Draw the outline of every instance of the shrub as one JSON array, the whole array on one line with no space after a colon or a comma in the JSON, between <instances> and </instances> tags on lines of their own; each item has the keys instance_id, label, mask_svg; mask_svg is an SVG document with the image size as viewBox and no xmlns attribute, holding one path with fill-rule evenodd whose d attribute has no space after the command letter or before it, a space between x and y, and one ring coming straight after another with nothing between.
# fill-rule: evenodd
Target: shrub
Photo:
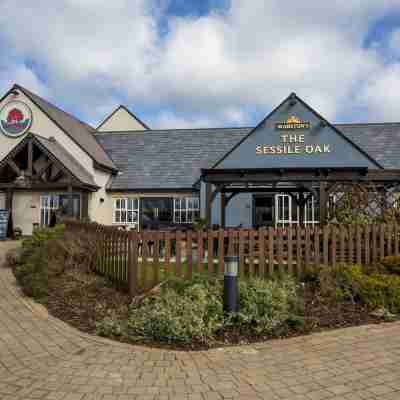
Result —
<instances>
[{"instance_id":1,"label":"shrub","mask_svg":"<svg viewBox=\"0 0 400 400\"><path fill-rule=\"evenodd\" d=\"M169 287L162 291L161 295L146 298L140 307L131 309L130 316L127 324L128 336L133 337L149 338L160 341L188 343L194 340L201 342L205 342L212 337L215 332L223 326L224 321L221 289L220 285L211 285L207 283L194 283L190 285L183 284L178 290Z\"/></svg>"},{"instance_id":2,"label":"shrub","mask_svg":"<svg viewBox=\"0 0 400 400\"><path fill-rule=\"evenodd\" d=\"M55 239L61 236L64 230L62 226L54 228L41 228L34 231L31 237L23 241L22 248L19 259L14 262L13 271L25 294L34 298L40 301L44 301L48 295L49 281L49 276L54 273L58 273L57 264L50 262L52 253L55 250L53 246Z\"/></svg>"},{"instance_id":3,"label":"shrub","mask_svg":"<svg viewBox=\"0 0 400 400\"><path fill-rule=\"evenodd\" d=\"M248 281L241 281L239 285L240 305L240 312L226 316L223 311L223 290L221 280L204 276L196 276L190 281L174 278L159 293L147 298L138 306L131 306L130 313L128 320L118 322L111 318L107 318L98 325L98 333L106 336L118 333L132 340L146 339L187 344L193 342L206 343L215 339L216 335L227 329L238 328L254 334L269 334L278 332L281 328L299 323L297 316L299 301L294 280L286 278L281 281L266 281L255 279Z\"/></svg>"},{"instance_id":4,"label":"shrub","mask_svg":"<svg viewBox=\"0 0 400 400\"><path fill-rule=\"evenodd\" d=\"M284 324L290 320L296 320L295 316L300 310L301 303L298 296L297 287L293 279L287 277L282 280L273 280L251 279L249 282L241 281L239 285L240 301L240 309L236 319L239 324L244 325L258 334L271 334L279 327L283 327Z\"/></svg>"},{"instance_id":5,"label":"shrub","mask_svg":"<svg viewBox=\"0 0 400 400\"><path fill-rule=\"evenodd\" d=\"M359 293L360 298L370 309L374 309L382 307L393 313L400 313L400 277L398 276L379 274L368 276L364 275L359 283Z\"/></svg>"},{"instance_id":6,"label":"shrub","mask_svg":"<svg viewBox=\"0 0 400 400\"><path fill-rule=\"evenodd\" d=\"M400 275L400 257L398 256L387 256L381 260L381 263L385 268L388 272Z\"/></svg>"},{"instance_id":7,"label":"shrub","mask_svg":"<svg viewBox=\"0 0 400 400\"><path fill-rule=\"evenodd\" d=\"M357 265L339 265L335 267L320 267L318 274L318 282L320 286L321 294L326 297L331 298L337 301L349 300L353 302L360 302L372 310L382 307L387 309L393 313L400 313L400 276L376 273L370 275L363 272L362 268Z\"/></svg>"}]
</instances>

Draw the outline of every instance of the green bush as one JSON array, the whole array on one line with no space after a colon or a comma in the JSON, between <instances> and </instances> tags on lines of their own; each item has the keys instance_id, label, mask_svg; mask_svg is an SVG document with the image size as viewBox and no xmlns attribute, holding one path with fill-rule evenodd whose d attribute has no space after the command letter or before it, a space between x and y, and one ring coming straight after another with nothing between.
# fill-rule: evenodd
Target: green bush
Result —
<instances>
[{"instance_id":1,"label":"green bush","mask_svg":"<svg viewBox=\"0 0 400 400\"><path fill-rule=\"evenodd\" d=\"M321 294L326 297L334 299L337 301L345 301L360 302L372 310L383 307L394 313L400 313L400 276L377 273L369 274L364 273L361 267L357 265L339 265L335 267L329 267L323 266L318 271L318 281L320 288Z\"/></svg>"},{"instance_id":2,"label":"green bush","mask_svg":"<svg viewBox=\"0 0 400 400\"><path fill-rule=\"evenodd\" d=\"M58 225L53 228L43 227L33 230L32 236L26 239L21 243L25 253L34 251L38 248L46 247L49 242L60 237L64 232L65 228L64 225Z\"/></svg>"},{"instance_id":3,"label":"green bush","mask_svg":"<svg viewBox=\"0 0 400 400\"><path fill-rule=\"evenodd\" d=\"M212 337L215 332L223 326L224 318L221 291L220 285L211 285L207 282L185 286L184 284L177 290L169 287L162 291L162 294L146 298L140 307L131 309L130 316L127 325L128 336L133 337L149 338L160 341L189 343L193 340L205 342Z\"/></svg>"},{"instance_id":4,"label":"green bush","mask_svg":"<svg viewBox=\"0 0 400 400\"><path fill-rule=\"evenodd\" d=\"M369 276L363 276L359 284L359 291L358 293L362 302L366 304L370 309L385 308L392 313L400 313L400 277L398 276L381 274L376 274Z\"/></svg>"},{"instance_id":5,"label":"green bush","mask_svg":"<svg viewBox=\"0 0 400 400\"><path fill-rule=\"evenodd\" d=\"M204 276L195 276L191 281L172 279L160 293L147 298L138 306L132 306L128 320L118 322L111 318L107 318L97 325L98 333L107 336L120 334L132 340L147 339L171 343L180 343L187 344L193 342L206 343L213 340L217 334L227 329L242 328L251 333L262 334L271 334L279 331L283 327L300 323L297 314L299 302L295 281L287 278L280 281L267 281L254 279L249 281L241 281L239 286L240 304L240 312L226 316L223 311L223 289L221 280Z\"/></svg>"},{"instance_id":6,"label":"green bush","mask_svg":"<svg viewBox=\"0 0 400 400\"><path fill-rule=\"evenodd\" d=\"M240 301L240 307L239 312L235 318L237 318L237 323L244 325L258 334L271 334L278 328L290 320L296 320L295 316L300 311L301 303L298 295L297 286L294 280L287 277L282 280L271 280L253 279L249 281L241 281L239 285Z\"/></svg>"},{"instance_id":7,"label":"green bush","mask_svg":"<svg viewBox=\"0 0 400 400\"><path fill-rule=\"evenodd\" d=\"M39 301L45 301L48 294L49 286L49 277L53 274L59 273L60 264L52 261L59 255L58 250L55 245L56 239L60 238L64 231L64 226L58 226L54 228L40 228L35 230L30 238L24 240L22 244L22 250L17 261L13 266L14 275L21 286L25 294L34 298Z\"/></svg>"},{"instance_id":8,"label":"green bush","mask_svg":"<svg viewBox=\"0 0 400 400\"><path fill-rule=\"evenodd\" d=\"M400 275L400 257L398 256L387 256L381 260L381 263L385 268L388 272Z\"/></svg>"}]
</instances>

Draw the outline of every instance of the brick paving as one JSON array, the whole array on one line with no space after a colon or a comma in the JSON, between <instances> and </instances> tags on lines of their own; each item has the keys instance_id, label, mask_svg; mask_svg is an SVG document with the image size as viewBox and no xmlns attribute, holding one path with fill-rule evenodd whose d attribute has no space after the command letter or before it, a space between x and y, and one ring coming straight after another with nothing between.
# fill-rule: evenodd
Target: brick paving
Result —
<instances>
[{"instance_id":1,"label":"brick paving","mask_svg":"<svg viewBox=\"0 0 400 400\"><path fill-rule=\"evenodd\" d=\"M150 400L262 399L267 400L291 399L296 400L314 400L337 399L352 400L377 399L388 400L400 399L400 322L343 329L284 340L276 340L261 344L196 352L180 352L125 345L82 333L47 314L46 310L21 294L9 269L0 266L0 400L29 400L33 399L72 400L129 400L133 399ZM0 245L0 263L7 249L17 244L3 241Z\"/></svg>"}]
</instances>

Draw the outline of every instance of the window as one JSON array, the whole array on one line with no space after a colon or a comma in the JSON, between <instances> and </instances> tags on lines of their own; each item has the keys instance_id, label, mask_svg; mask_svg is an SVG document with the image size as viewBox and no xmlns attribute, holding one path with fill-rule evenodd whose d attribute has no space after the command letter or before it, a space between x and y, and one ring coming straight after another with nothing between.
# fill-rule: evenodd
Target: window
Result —
<instances>
[{"instance_id":1,"label":"window","mask_svg":"<svg viewBox=\"0 0 400 400\"><path fill-rule=\"evenodd\" d=\"M193 223L199 216L199 197L188 197L184 198L174 198L174 223Z\"/></svg>"},{"instance_id":2,"label":"window","mask_svg":"<svg viewBox=\"0 0 400 400\"><path fill-rule=\"evenodd\" d=\"M51 218L52 213L57 210L59 214L64 215L69 215L69 201L72 197L72 217L79 219L81 215L81 201L80 194L48 194L40 196L40 226L47 226L50 224Z\"/></svg>"},{"instance_id":3,"label":"window","mask_svg":"<svg viewBox=\"0 0 400 400\"><path fill-rule=\"evenodd\" d=\"M43 226L48 226L50 223L52 212L53 212L59 208L59 196L57 195L45 195L40 197L40 225Z\"/></svg>"},{"instance_id":4,"label":"window","mask_svg":"<svg viewBox=\"0 0 400 400\"><path fill-rule=\"evenodd\" d=\"M136 198L120 198L114 200L113 223L126 225L127 224L138 224L139 208L139 200Z\"/></svg>"}]
</instances>

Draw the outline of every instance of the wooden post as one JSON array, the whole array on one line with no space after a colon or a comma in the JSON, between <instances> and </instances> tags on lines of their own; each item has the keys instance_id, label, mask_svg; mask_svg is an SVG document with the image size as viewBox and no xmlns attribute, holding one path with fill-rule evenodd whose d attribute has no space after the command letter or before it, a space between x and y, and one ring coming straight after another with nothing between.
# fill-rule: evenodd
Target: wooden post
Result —
<instances>
[{"instance_id":1,"label":"wooden post","mask_svg":"<svg viewBox=\"0 0 400 400\"><path fill-rule=\"evenodd\" d=\"M206 219L207 225L210 229L211 228L212 222L212 187L211 183L207 182L206 183Z\"/></svg>"},{"instance_id":2,"label":"wooden post","mask_svg":"<svg viewBox=\"0 0 400 400\"><path fill-rule=\"evenodd\" d=\"M12 237L13 235L13 191L11 190L7 190L6 194L5 205L6 208L9 212L9 220L7 232L7 237Z\"/></svg>"},{"instance_id":3,"label":"wooden post","mask_svg":"<svg viewBox=\"0 0 400 400\"><path fill-rule=\"evenodd\" d=\"M138 238L136 232L130 232L128 239L128 283L130 296L133 297L137 294L137 273L138 251L137 253L138 247Z\"/></svg>"},{"instance_id":4,"label":"wooden post","mask_svg":"<svg viewBox=\"0 0 400 400\"><path fill-rule=\"evenodd\" d=\"M226 205L225 192L221 191L220 194L220 225L222 229L225 229L226 221L225 223L226 215L225 209Z\"/></svg>"},{"instance_id":5,"label":"wooden post","mask_svg":"<svg viewBox=\"0 0 400 400\"><path fill-rule=\"evenodd\" d=\"M304 225L305 217L305 202L306 204L305 198L303 193L299 193L299 217L298 215L299 221L299 225L302 226Z\"/></svg>"},{"instance_id":6,"label":"wooden post","mask_svg":"<svg viewBox=\"0 0 400 400\"><path fill-rule=\"evenodd\" d=\"M212 230L208 230L207 233L207 253L208 271L209 273L213 273L214 271L214 241L213 232Z\"/></svg>"},{"instance_id":7,"label":"wooden post","mask_svg":"<svg viewBox=\"0 0 400 400\"><path fill-rule=\"evenodd\" d=\"M88 192L82 192L81 195L81 203L82 201L81 208L82 212L81 213L81 219L83 220L87 220L89 217L89 196Z\"/></svg>"},{"instance_id":8,"label":"wooden post","mask_svg":"<svg viewBox=\"0 0 400 400\"><path fill-rule=\"evenodd\" d=\"M72 193L73 189L71 183L68 187L68 200L67 213L68 217L73 217L73 195Z\"/></svg>"},{"instance_id":9,"label":"wooden post","mask_svg":"<svg viewBox=\"0 0 400 400\"><path fill-rule=\"evenodd\" d=\"M328 198L326 188L326 183L324 182L320 182L319 193L319 197L320 217L320 224L324 226L327 222L327 206Z\"/></svg>"},{"instance_id":10,"label":"wooden post","mask_svg":"<svg viewBox=\"0 0 400 400\"><path fill-rule=\"evenodd\" d=\"M33 144L32 140L29 140L28 145L28 165L26 173L27 176L32 177L33 173Z\"/></svg>"}]
</instances>

